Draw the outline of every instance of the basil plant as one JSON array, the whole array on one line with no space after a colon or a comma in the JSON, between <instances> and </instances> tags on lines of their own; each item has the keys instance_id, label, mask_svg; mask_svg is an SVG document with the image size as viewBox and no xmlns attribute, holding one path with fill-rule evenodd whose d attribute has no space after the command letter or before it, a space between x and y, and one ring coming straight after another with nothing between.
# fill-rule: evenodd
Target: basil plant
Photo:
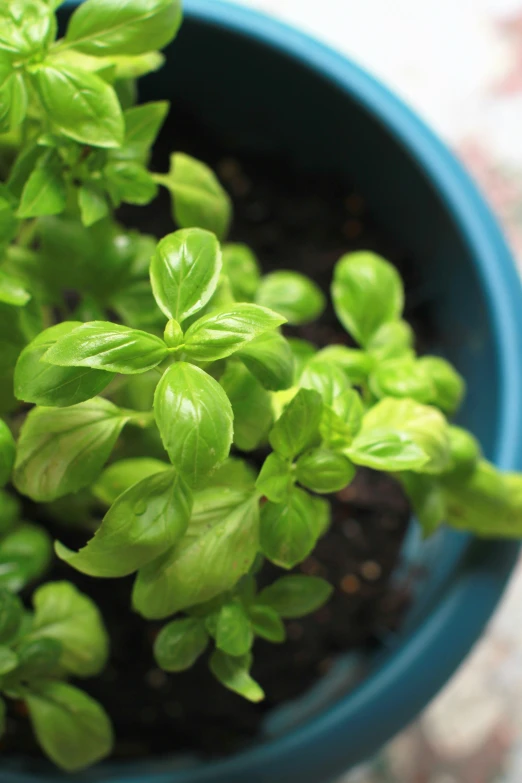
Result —
<instances>
[{"instance_id":1,"label":"basil plant","mask_svg":"<svg viewBox=\"0 0 522 783\"><path fill-rule=\"evenodd\" d=\"M483 458L474 436L448 422L464 397L464 380L442 357L415 355L413 332L403 318L404 294L399 275L387 261L368 251L342 256L334 271L330 296L347 343L322 348L284 334L285 323L296 327L319 319L327 303L323 292L303 275L282 269L264 276L251 249L225 241L233 215L230 199L208 166L180 152L173 152L168 173L150 170L150 151L167 115L167 102L136 103L136 78L162 66L162 50L174 37L181 22L181 0L87 0L73 11L63 37L57 40L56 0L9 0L0 10L0 487L0 735L5 729L9 700L23 701L43 751L63 770L78 771L111 753L111 718L75 681L100 673L110 652L100 608L68 581L44 582L54 556L91 578L136 576L128 608L147 620L165 621L150 653L165 672L182 672L205 653L212 673L225 687L254 702L264 699L262 687L250 674L256 637L278 644L285 641L285 620L312 613L328 600L333 588L320 578L290 572L259 591L256 576L266 559L287 572L307 558L330 525L330 496L350 484L359 465L390 473L403 485L426 536L443 523L486 536L519 536L522 530L522 479L500 473ZM155 199L161 187L171 193L173 230L160 240L120 224L114 213L121 204L146 205ZM41 519L85 530L86 544L78 552L52 540Z\"/></svg>"}]
</instances>

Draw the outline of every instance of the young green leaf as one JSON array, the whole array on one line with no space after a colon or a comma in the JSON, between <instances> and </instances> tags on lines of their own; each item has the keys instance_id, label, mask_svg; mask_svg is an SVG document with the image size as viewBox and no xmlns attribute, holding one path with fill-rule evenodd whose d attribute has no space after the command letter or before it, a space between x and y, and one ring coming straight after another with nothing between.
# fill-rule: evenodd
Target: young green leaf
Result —
<instances>
[{"instance_id":1,"label":"young green leaf","mask_svg":"<svg viewBox=\"0 0 522 783\"><path fill-rule=\"evenodd\" d=\"M281 643L285 641L286 636L285 627L278 613L270 607L259 604L255 604L249 607L249 614L254 634L272 643Z\"/></svg>"},{"instance_id":2,"label":"young green leaf","mask_svg":"<svg viewBox=\"0 0 522 783\"><path fill-rule=\"evenodd\" d=\"M294 383L296 383L301 376L307 364L317 353L317 349L314 344L304 339L291 337L286 338L294 357Z\"/></svg>"},{"instance_id":3,"label":"young green leaf","mask_svg":"<svg viewBox=\"0 0 522 783\"><path fill-rule=\"evenodd\" d=\"M323 405L323 412L320 427L320 431L324 447L334 450L343 451L352 443L353 439L360 429L364 412L363 402L358 392L353 389L347 389L336 397L331 405Z\"/></svg>"},{"instance_id":4,"label":"young green leaf","mask_svg":"<svg viewBox=\"0 0 522 783\"><path fill-rule=\"evenodd\" d=\"M381 401L366 413L363 419L361 430L346 453L355 464L363 465L379 470L392 471L409 470L426 473L440 473L449 465L449 446L448 425L443 415L433 407L422 405L410 399L398 399L388 398Z\"/></svg>"},{"instance_id":5,"label":"young green leaf","mask_svg":"<svg viewBox=\"0 0 522 783\"><path fill-rule=\"evenodd\" d=\"M183 539L171 550L139 571L133 594L133 605L138 612L148 619L161 619L181 610L209 600L233 587L250 568L258 551L259 539L259 513L257 496L249 497L245 500L243 495L240 504L214 515L208 510L203 519L193 518ZM223 495L223 490L213 489L214 494Z\"/></svg>"},{"instance_id":6,"label":"young green leaf","mask_svg":"<svg viewBox=\"0 0 522 783\"><path fill-rule=\"evenodd\" d=\"M150 150L168 113L169 104L165 101L147 103L132 107L124 111L125 131L123 146L111 153L113 158L121 160L135 160L143 164L147 163Z\"/></svg>"},{"instance_id":7,"label":"young green leaf","mask_svg":"<svg viewBox=\"0 0 522 783\"><path fill-rule=\"evenodd\" d=\"M303 454L298 460L296 466L296 478L298 482L311 491L319 493L333 493L339 491L348 485L353 479L355 475L355 469L348 459L342 455L323 448L317 448Z\"/></svg>"},{"instance_id":8,"label":"young green leaf","mask_svg":"<svg viewBox=\"0 0 522 783\"><path fill-rule=\"evenodd\" d=\"M49 566L52 558L52 544L48 533L41 527L28 523L24 523L19 525L5 536L0 543L0 586L17 593L30 583L43 575Z\"/></svg>"},{"instance_id":9,"label":"young green leaf","mask_svg":"<svg viewBox=\"0 0 522 783\"><path fill-rule=\"evenodd\" d=\"M0 645L0 677L1 677L14 671L18 667L19 661L18 655L12 650L9 647Z\"/></svg>"},{"instance_id":10,"label":"young green leaf","mask_svg":"<svg viewBox=\"0 0 522 783\"><path fill-rule=\"evenodd\" d=\"M285 458L292 459L306 449L318 438L318 434L322 411L322 401L320 396L316 391L309 389L301 389L291 401L273 427L269 435L269 439L273 449Z\"/></svg>"},{"instance_id":11,"label":"young green leaf","mask_svg":"<svg viewBox=\"0 0 522 783\"><path fill-rule=\"evenodd\" d=\"M16 676L17 680L31 681L37 679L45 677L58 677L60 674L60 658L62 651L62 647L60 642L51 638L43 638L39 639L23 638L17 645L18 664L16 668Z\"/></svg>"},{"instance_id":12,"label":"young green leaf","mask_svg":"<svg viewBox=\"0 0 522 783\"><path fill-rule=\"evenodd\" d=\"M406 321L402 320L385 322L375 333L369 342L367 348L369 353L374 360L380 361L414 355L413 347L414 345L414 334L412 329Z\"/></svg>"},{"instance_id":13,"label":"young green leaf","mask_svg":"<svg viewBox=\"0 0 522 783\"><path fill-rule=\"evenodd\" d=\"M173 471L163 471L140 481L118 497L105 516L94 537L77 554L57 542L56 551L60 558L78 570L91 576L102 577L121 577L131 574L169 549L182 537L188 526L192 504L191 494L182 478Z\"/></svg>"},{"instance_id":14,"label":"young green leaf","mask_svg":"<svg viewBox=\"0 0 522 783\"><path fill-rule=\"evenodd\" d=\"M56 20L49 5L41 0L33 0L23 3L15 0L4 4L0 8L0 48L5 52L9 52L13 55L27 57L42 50L54 39L56 32Z\"/></svg>"},{"instance_id":15,"label":"young green leaf","mask_svg":"<svg viewBox=\"0 0 522 783\"><path fill-rule=\"evenodd\" d=\"M77 326L70 332L58 338L42 357L43 361L60 366L83 366L126 374L132 374L144 372L157 366L169 353L163 340L149 333L104 321L94 321Z\"/></svg>"},{"instance_id":16,"label":"young green leaf","mask_svg":"<svg viewBox=\"0 0 522 783\"><path fill-rule=\"evenodd\" d=\"M26 87L23 74L20 70L14 68L10 58L4 52L0 52L0 133L5 133L18 127L24 121L27 111L28 99ZM0 46L2 45L0 32Z\"/></svg>"},{"instance_id":17,"label":"young green leaf","mask_svg":"<svg viewBox=\"0 0 522 783\"><path fill-rule=\"evenodd\" d=\"M434 393L430 402L438 407L445 413L450 415L455 413L459 406L465 394L465 384L464 380L448 362L440 357L430 356L425 356L418 359L418 364L431 380L434 389Z\"/></svg>"},{"instance_id":18,"label":"young green leaf","mask_svg":"<svg viewBox=\"0 0 522 783\"><path fill-rule=\"evenodd\" d=\"M268 501L263 507L261 511L260 538L261 550L270 561L283 568L289 569L301 562L308 556L314 547L321 532L318 528L316 512L316 508L310 495L303 490L294 487L285 502L276 504Z\"/></svg>"},{"instance_id":19,"label":"young green leaf","mask_svg":"<svg viewBox=\"0 0 522 783\"><path fill-rule=\"evenodd\" d=\"M293 485L294 478L291 463L282 457L278 453L274 452L268 456L263 465L256 483L257 490L274 503L284 503L288 496Z\"/></svg>"},{"instance_id":20,"label":"young green leaf","mask_svg":"<svg viewBox=\"0 0 522 783\"><path fill-rule=\"evenodd\" d=\"M157 459L145 457L137 457L118 461L108 466L101 474L91 488L93 495L102 502L110 506L124 492L139 482L151 476L171 469L170 464Z\"/></svg>"},{"instance_id":21,"label":"young green leaf","mask_svg":"<svg viewBox=\"0 0 522 783\"><path fill-rule=\"evenodd\" d=\"M78 201L82 222L84 226L88 227L107 216L109 212L109 205L106 197L102 189L94 183L86 183L78 188Z\"/></svg>"},{"instance_id":22,"label":"young green leaf","mask_svg":"<svg viewBox=\"0 0 522 783\"><path fill-rule=\"evenodd\" d=\"M15 370L14 379L14 388L16 397L21 400L41 405L55 407L71 406L95 397L108 385L114 375L103 370L73 367L61 367L47 363L43 357L58 339L68 334L80 326L80 322L66 321L41 332L20 354Z\"/></svg>"},{"instance_id":23,"label":"young green leaf","mask_svg":"<svg viewBox=\"0 0 522 783\"><path fill-rule=\"evenodd\" d=\"M39 744L52 761L67 772L76 772L104 758L110 753L113 743L113 734L110 720L101 706L89 696L78 689L66 683L43 680L32 684L31 690L26 699L32 724Z\"/></svg>"},{"instance_id":24,"label":"young green leaf","mask_svg":"<svg viewBox=\"0 0 522 783\"><path fill-rule=\"evenodd\" d=\"M67 197L66 184L62 169L62 162L56 150L50 150L41 157L28 179L23 189L17 215L21 218L30 218L58 214L64 211Z\"/></svg>"},{"instance_id":25,"label":"young green leaf","mask_svg":"<svg viewBox=\"0 0 522 783\"><path fill-rule=\"evenodd\" d=\"M44 584L36 590L33 596L34 616L30 634L30 639L54 639L61 643L60 663L68 673L81 677L94 676L103 670L109 654L109 639L100 613L93 601L68 582L63 581Z\"/></svg>"},{"instance_id":26,"label":"young green leaf","mask_svg":"<svg viewBox=\"0 0 522 783\"><path fill-rule=\"evenodd\" d=\"M66 408L36 408L29 413L22 427L18 444L14 475L14 483L18 490L35 501L46 502L76 491L92 483L100 472L128 418L113 404L102 398L95 399Z\"/></svg>"},{"instance_id":27,"label":"young green leaf","mask_svg":"<svg viewBox=\"0 0 522 783\"><path fill-rule=\"evenodd\" d=\"M117 207L122 202L137 205L145 205L151 202L157 195L157 186L152 176L147 170L143 164L130 160L117 160L108 163L103 172L105 184L113 202Z\"/></svg>"},{"instance_id":28,"label":"young green leaf","mask_svg":"<svg viewBox=\"0 0 522 783\"><path fill-rule=\"evenodd\" d=\"M365 383L374 365L374 360L369 354L361 350L347 347L342 345L331 345L321 350L315 355L315 359L323 364L333 363L342 369L351 384L358 385Z\"/></svg>"},{"instance_id":29,"label":"young green leaf","mask_svg":"<svg viewBox=\"0 0 522 783\"><path fill-rule=\"evenodd\" d=\"M208 483L208 487L221 487L234 490L241 490L247 493L253 492L255 488L256 472L252 466L242 459L235 457L229 457L213 474Z\"/></svg>"},{"instance_id":30,"label":"young green leaf","mask_svg":"<svg viewBox=\"0 0 522 783\"><path fill-rule=\"evenodd\" d=\"M9 590L5 588L0 588L0 644L6 644L16 637L22 621L23 611L23 605L20 599Z\"/></svg>"},{"instance_id":31,"label":"young green leaf","mask_svg":"<svg viewBox=\"0 0 522 783\"><path fill-rule=\"evenodd\" d=\"M285 322L285 318L270 310L250 303L238 303L221 311L211 313L197 320L187 331L184 338L184 351L191 360L201 362L214 361L228 356L241 348L246 344L268 331L273 330Z\"/></svg>"},{"instance_id":32,"label":"young green leaf","mask_svg":"<svg viewBox=\"0 0 522 783\"><path fill-rule=\"evenodd\" d=\"M212 296L217 286L222 264L220 247L214 235L197 227L178 231L168 235L159 242L151 262L150 273L153 292L158 305L165 315L180 322L202 309Z\"/></svg>"},{"instance_id":33,"label":"young green leaf","mask_svg":"<svg viewBox=\"0 0 522 783\"><path fill-rule=\"evenodd\" d=\"M350 389L350 385L346 376L339 366L331 362L327 363L317 355L310 360L305 367L299 379L299 385L301 388L314 390L320 394L324 404L331 406L335 406L336 400L348 390Z\"/></svg>"},{"instance_id":34,"label":"young green leaf","mask_svg":"<svg viewBox=\"0 0 522 783\"><path fill-rule=\"evenodd\" d=\"M281 578L260 592L257 599L259 604L267 606L277 612L280 617L291 619L301 618L317 610L327 602L332 594L333 590L332 586L322 578L302 575L289 575Z\"/></svg>"},{"instance_id":35,"label":"young green leaf","mask_svg":"<svg viewBox=\"0 0 522 783\"><path fill-rule=\"evenodd\" d=\"M121 146L124 138L124 120L116 94L113 89L96 74L72 67L62 65L58 68L52 64L45 62L34 67L32 73L33 85L43 107L55 131L76 141L96 147L108 148Z\"/></svg>"},{"instance_id":36,"label":"young green leaf","mask_svg":"<svg viewBox=\"0 0 522 783\"><path fill-rule=\"evenodd\" d=\"M235 656L240 656L246 654L251 648L254 640L254 636L249 617L246 613L240 601L234 601L224 604L220 611L217 619L216 636L216 644L217 648L230 655Z\"/></svg>"},{"instance_id":37,"label":"young green leaf","mask_svg":"<svg viewBox=\"0 0 522 783\"><path fill-rule=\"evenodd\" d=\"M399 475L400 480L411 503L415 514L420 524L425 537L431 536L446 519L446 505L443 490L438 481L434 477L410 472L406 472Z\"/></svg>"},{"instance_id":38,"label":"young green leaf","mask_svg":"<svg viewBox=\"0 0 522 783\"><path fill-rule=\"evenodd\" d=\"M223 255L223 268L229 279L233 295L236 301L253 301L257 289L261 278L259 264L253 252L245 244L228 243L223 245L222 249Z\"/></svg>"},{"instance_id":39,"label":"young green leaf","mask_svg":"<svg viewBox=\"0 0 522 783\"><path fill-rule=\"evenodd\" d=\"M16 448L14 439L8 426L1 418L0 421L0 487L4 486L9 480L14 465Z\"/></svg>"},{"instance_id":40,"label":"young green leaf","mask_svg":"<svg viewBox=\"0 0 522 783\"><path fill-rule=\"evenodd\" d=\"M295 368L295 362L292 350L287 340L276 331L270 331L257 337L244 345L236 353L236 358L240 359L261 384L265 388L272 391L278 391L290 388L293 384Z\"/></svg>"},{"instance_id":41,"label":"young green leaf","mask_svg":"<svg viewBox=\"0 0 522 783\"><path fill-rule=\"evenodd\" d=\"M170 192L173 200L173 214L175 222L182 228L188 228L199 227L212 232L221 240L226 236L232 216L232 205L229 197L210 168L203 163L183 153L174 153L170 159L170 172L158 179Z\"/></svg>"},{"instance_id":42,"label":"young green leaf","mask_svg":"<svg viewBox=\"0 0 522 783\"><path fill-rule=\"evenodd\" d=\"M163 627L156 639L154 645L154 658L162 670L169 672L179 672L189 669L203 653L208 645L209 637L203 621L197 618L185 618L183 619L175 620Z\"/></svg>"},{"instance_id":43,"label":"young green leaf","mask_svg":"<svg viewBox=\"0 0 522 783\"><path fill-rule=\"evenodd\" d=\"M6 533L10 532L20 517L21 511L21 503L17 496L0 489L0 536L4 536Z\"/></svg>"},{"instance_id":44,"label":"young green leaf","mask_svg":"<svg viewBox=\"0 0 522 783\"><path fill-rule=\"evenodd\" d=\"M137 55L162 48L172 40L177 32L182 20L181 0L93 0L89 0L84 4L77 7L70 20L65 37L66 43L83 53L99 57L114 55Z\"/></svg>"},{"instance_id":45,"label":"young green leaf","mask_svg":"<svg viewBox=\"0 0 522 783\"><path fill-rule=\"evenodd\" d=\"M250 656L246 655L235 657L228 655L220 650L216 650L212 655L209 662L210 668L215 677L226 687L249 701L256 703L262 701L265 695L259 684L249 675L250 663Z\"/></svg>"},{"instance_id":46,"label":"young green leaf","mask_svg":"<svg viewBox=\"0 0 522 783\"><path fill-rule=\"evenodd\" d=\"M221 378L220 382L229 400L232 407L234 423L234 445L243 451L253 451L266 441L273 419L272 402L269 394L243 364L233 361L228 363L227 368Z\"/></svg>"},{"instance_id":47,"label":"young green leaf","mask_svg":"<svg viewBox=\"0 0 522 783\"><path fill-rule=\"evenodd\" d=\"M383 324L398 319L402 312L404 304L404 293L400 276L393 266L375 253L361 251L344 255L336 265L331 291L335 311L343 326L364 348Z\"/></svg>"},{"instance_id":48,"label":"young green leaf","mask_svg":"<svg viewBox=\"0 0 522 783\"><path fill-rule=\"evenodd\" d=\"M178 362L170 367L164 374L157 387L154 400L154 412L163 443L173 464L191 487L195 487L207 478L218 465L228 457L233 435L233 414L229 400L220 385L209 375L197 367L184 362Z\"/></svg>"},{"instance_id":49,"label":"young green leaf","mask_svg":"<svg viewBox=\"0 0 522 783\"><path fill-rule=\"evenodd\" d=\"M291 325L302 325L318 319L326 307L326 298L318 286L309 278L299 273L287 270L278 270L263 277L257 290L255 298L256 303L271 309L283 315Z\"/></svg>"},{"instance_id":50,"label":"young green leaf","mask_svg":"<svg viewBox=\"0 0 522 783\"><path fill-rule=\"evenodd\" d=\"M381 398L389 396L400 398L408 397L422 403L432 403L436 395L435 387L427 370L417 359L408 356L386 360L377 365L370 377L370 389L377 398Z\"/></svg>"},{"instance_id":51,"label":"young green leaf","mask_svg":"<svg viewBox=\"0 0 522 783\"><path fill-rule=\"evenodd\" d=\"M459 481L470 476L477 467L481 454L481 450L480 445L473 435L460 427L454 426L449 426L448 431L450 450L450 457L448 466L444 473L445 480L453 481L454 480Z\"/></svg>"}]
</instances>

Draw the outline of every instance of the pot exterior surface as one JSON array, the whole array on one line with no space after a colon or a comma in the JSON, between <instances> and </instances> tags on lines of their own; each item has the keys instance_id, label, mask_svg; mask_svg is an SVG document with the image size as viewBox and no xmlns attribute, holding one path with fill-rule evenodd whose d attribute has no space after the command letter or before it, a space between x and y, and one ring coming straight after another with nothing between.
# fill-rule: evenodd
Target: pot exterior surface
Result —
<instances>
[{"instance_id":1,"label":"pot exterior surface","mask_svg":"<svg viewBox=\"0 0 522 783\"><path fill-rule=\"evenodd\" d=\"M261 150L283 155L312 171L335 171L357 185L384 226L417 259L422 286L430 300L438 338L437 348L455 363L468 382L468 399L460 420L479 437L487 457L505 469L522 470L522 292L515 266L494 218L464 171L445 147L405 105L355 65L316 41L263 15L217 0L185 0L186 21L163 70L143 81L142 95L147 99L167 98L193 113L237 150ZM125 767L104 765L74 779L100 783L325 783L372 754L415 716L449 678L473 645L497 604L519 551L517 542L479 542L445 530L423 545L414 528L405 549L405 559L422 565L426 575L418 587L415 603L399 636L371 664L367 678L344 695L352 673L349 660L342 663L304 699L277 712L267 722L267 741L230 759L204 764L188 759L158 760ZM22 763L0 771L0 783L50 783L62 778L54 769L30 770Z\"/></svg>"}]
</instances>

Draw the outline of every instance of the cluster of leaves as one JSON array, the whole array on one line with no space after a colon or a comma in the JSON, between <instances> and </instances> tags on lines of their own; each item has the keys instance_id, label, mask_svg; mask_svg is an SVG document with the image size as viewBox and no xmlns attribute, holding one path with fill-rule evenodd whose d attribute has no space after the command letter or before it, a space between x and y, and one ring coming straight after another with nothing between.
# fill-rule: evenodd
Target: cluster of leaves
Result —
<instances>
[{"instance_id":1,"label":"cluster of leaves","mask_svg":"<svg viewBox=\"0 0 522 783\"><path fill-rule=\"evenodd\" d=\"M39 527L20 520L19 496L45 506L46 516L82 527L93 535L78 552L56 542L57 556L90 577L122 577L136 573L131 606L146 619L167 620L152 650L159 666L170 673L185 670L212 644L209 668L226 687L255 702L263 698L262 688L250 675L255 637L281 644L285 637L284 620L313 612L329 598L332 588L322 579L289 573L259 591L256 576L265 559L288 571L305 560L330 524L329 495L349 485L359 465L391 473L402 483L427 535L444 522L485 535L520 535L522 515L522 479L501 474L483 460L474 437L448 422L464 395L464 381L442 357L416 357L410 326L403 320L404 290L395 268L373 253L344 255L336 266L330 295L340 323L359 347L336 344L320 350L307 341L282 336L282 326L314 322L326 307L325 295L305 276L283 269L264 276L248 247L225 242L232 216L231 201L212 172L199 160L174 152L168 174L149 171L150 150L168 112L166 102L136 105L135 78L162 65L160 49L172 39L182 19L179 0L88 0L72 14L64 38L56 41L55 2L15 0L0 9L0 161L4 181L0 188L0 414L0 508L0 691L8 698L25 701L42 747L58 765L70 771L87 766L110 752L113 731L103 709L66 680L98 674L107 657L107 638L97 609L69 583L46 584L34 592L34 613L26 612L15 594L43 575L52 556L50 537ZM160 185L172 195L173 232L160 240L120 226L113 215L120 203L147 204ZM257 471L247 456L260 448L266 459Z\"/></svg>"}]
</instances>

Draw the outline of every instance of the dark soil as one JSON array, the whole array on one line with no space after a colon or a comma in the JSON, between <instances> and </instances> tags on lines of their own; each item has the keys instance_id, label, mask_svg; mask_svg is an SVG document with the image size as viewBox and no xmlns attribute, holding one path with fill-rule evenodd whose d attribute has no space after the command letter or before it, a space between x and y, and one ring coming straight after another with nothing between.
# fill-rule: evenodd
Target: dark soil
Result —
<instances>
[{"instance_id":1,"label":"dark soil","mask_svg":"<svg viewBox=\"0 0 522 783\"><path fill-rule=\"evenodd\" d=\"M308 618L287 623L288 641L281 646L256 641L253 674L266 691L267 700L255 706L227 691L212 678L204 660L183 675L166 675L154 666L151 649L160 624L147 623L129 610L132 579L93 580L58 563L49 578L72 580L101 606L111 636L112 652L109 668L98 678L80 685L102 702L114 721L117 740L115 757L140 757L173 753L198 753L208 757L229 753L255 740L267 711L302 694L330 668L337 655L356 650L377 648L390 632L398 628L409 600L408 588L389 585L389 578L398 561L409 517L409 506L398 485L390 478L367 470L360 472L354 484L333 499L333 526L299 570L328 579L337 589L328 605ZM397 265L406 283L408 303L414 305L417 286L414 263L375 222L361 194L334 178L305 174L290 167L286 161L254 157L237 159L233 151L206 137L188 118L174 117L175 146L213 164L234 199L235 219L231 240L247 242L257 253L264 269L295 268L311 276L327 291L334 264L343 253L360 248L376 250ZM150 208L126 209L123 220L159 236L173 230L168 199L163 197ZM15 718L21 707L13 705L3 746L11 754L39 755L27 722ZM318 324L293 331L319 345L349 341L329 310ZM415 329L421 349L430 342L430 321L421 307L410 306L406 314ZM173 129L167 129L154 162L157 170L165 170L167 153L172 147ZM56 534L74 547L83 542L69 540L62 529ZM278 570L268 566L263 578L271 580Z\"/></svg>"}]
</instances>

